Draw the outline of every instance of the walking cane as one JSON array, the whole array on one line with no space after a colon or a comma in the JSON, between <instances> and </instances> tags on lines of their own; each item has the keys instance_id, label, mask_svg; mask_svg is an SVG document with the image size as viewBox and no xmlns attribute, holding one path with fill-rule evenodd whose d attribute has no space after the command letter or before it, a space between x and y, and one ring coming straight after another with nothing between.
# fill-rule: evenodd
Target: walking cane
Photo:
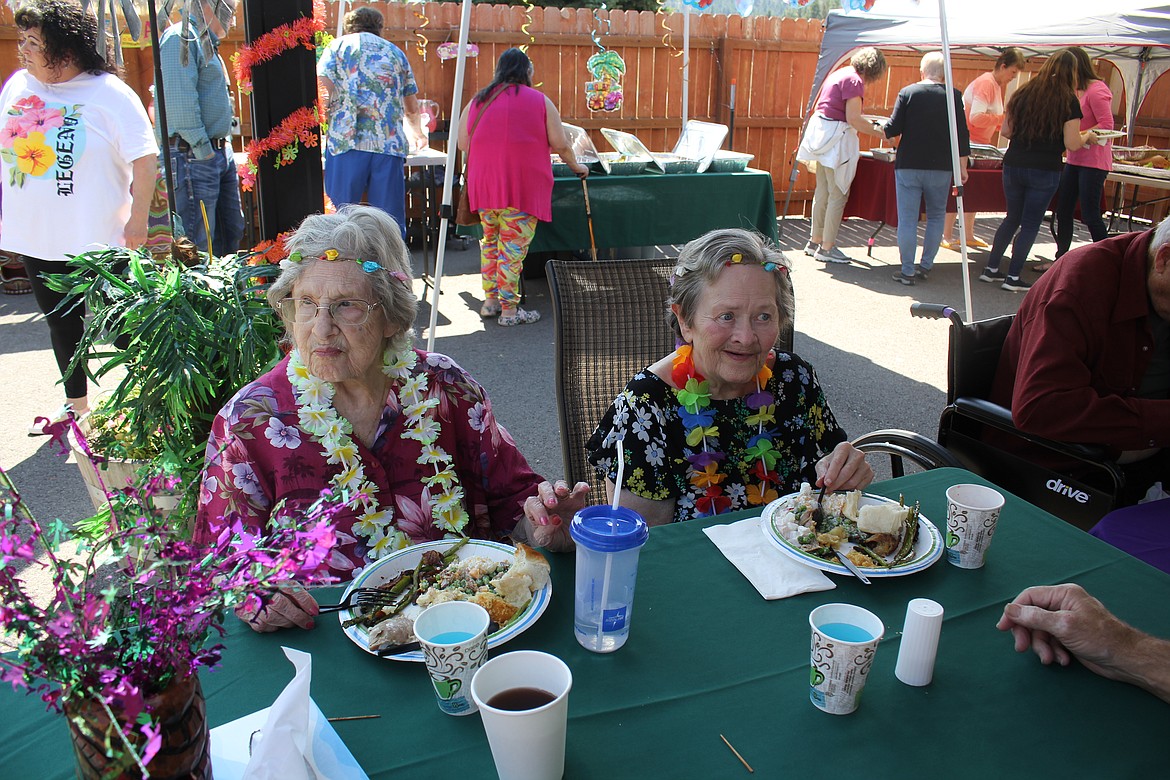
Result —
<instances>
[{"instance_id":1,"label":"walking cane","mask_svg":"<svg viewBox=\"0 0 1170 780\"><path fill-rule=\"evenodd\" d=\"M591 208L586 180L583 178L581 179L590 240L590 252L592 261L597 262L597 251L595 239Z\"/></svg>"}]
</instances>

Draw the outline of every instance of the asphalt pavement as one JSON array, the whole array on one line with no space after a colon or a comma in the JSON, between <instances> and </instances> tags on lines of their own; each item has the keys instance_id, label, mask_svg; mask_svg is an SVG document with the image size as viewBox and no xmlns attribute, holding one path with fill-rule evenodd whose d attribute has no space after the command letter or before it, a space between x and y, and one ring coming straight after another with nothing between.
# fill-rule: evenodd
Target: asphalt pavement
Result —
<instances>
[{"instance_id":1,"label":"asphalt pavement","mask_svg":"<svg viewBox=\"0 0 1170 780\"><path fill-rule=\"evenodd\" d=\"M787 220L783 227L782 247L791 260L797 301L795 350L815 366L837 418L852 437L879 428L904 428L933 438L946 396L947 322L910 317L910 304L916 301L948 304L965 312L960 255L942 249L928 281L908 288L890 278L898 266L894 229L880 230L869 257L865 245L876 224L848 219L838 243L855 261L847 265L827 265L800 252L808 236L808 220ZM481 299L477 247L452 240L445 254L435 349L450 356L487 387L498 419L508 428L536 471L551 478L562 475L554 385L554 332L548 288L537 263L529 263L525 306L543 312L539 323L505 329L478 316ZM45 437L28 437L25 431L35 416L54 412L63 398L47 329L31 295L0 297L0 371L9 390L0 397L0 415L5 422L0 440L0 465L11 474L36 517L73 519L91 514L91 503L74 461L54 453ZM1023 296L976 280L986 252L973 252L969 275L976 319L1014 312ZM424 266L434 269L415 248L416 290L421 299L417 343L424 346L432 289L423 279ZM975 235L989 242L1000 218L982 214ZM1051 237L1043 229L1033 257L1052 256ZM669 255L678 248L661 247Z\"/></svg>"}]
</instances>

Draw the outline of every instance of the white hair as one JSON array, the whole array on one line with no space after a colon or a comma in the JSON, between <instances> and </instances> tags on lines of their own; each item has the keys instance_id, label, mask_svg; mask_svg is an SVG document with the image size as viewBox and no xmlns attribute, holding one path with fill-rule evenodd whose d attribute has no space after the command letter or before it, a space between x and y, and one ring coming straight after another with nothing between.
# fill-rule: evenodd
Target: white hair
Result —
<instances>
[{"instance_id":1,"label":"white hair","mask_svg":"<svg viewBox=\"0 0 1170 780\"><path fill-rule=\"evenodd\" d=\"M923 77L936 81L943 81L945 77L945 71L944 58L941 52L933 51L924 55L921 60L920 69Z\"/></svg>"}]
</instances>

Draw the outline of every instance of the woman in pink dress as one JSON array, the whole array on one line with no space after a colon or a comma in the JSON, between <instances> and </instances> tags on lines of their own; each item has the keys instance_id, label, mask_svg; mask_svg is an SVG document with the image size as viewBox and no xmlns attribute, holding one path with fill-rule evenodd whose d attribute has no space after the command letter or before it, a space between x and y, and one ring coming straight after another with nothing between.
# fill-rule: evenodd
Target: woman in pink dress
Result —
<instances>
[{"instance_id":1,"label":"woman in pink dress","mask_svg":"<svg viewBox=\"0 0 1170 780\"><path fill-rule=\"evenodd\" d=\"M1112 141L1105 141L1068 152L1058 190L1058 205L1055 213L1056 223L1056 246L1055 257L1059 258L1069 250L1072 240L1074 211L1079 201L1081 220L1089 230L1093 243L1107 238L1107 230L1102 215L1101 205L1105 181L1112 168ZM1080 130L1114 130L1114 119L1112 111L1112 93L1104 81L1098 77L1089 56L1082 48L1071 46L1068 50L1077 60L1078 95L1082 113ZM1051 262L1033 264L1032 270L1042 272L1051 267Z\"/></svg>"},{"instance_id":2,"label":"woman in pink dress","mask_svg":"<svg viewBox=\"0 0 1170 780\"><path fill-rule=\"evenodd\" d=\"M551 221L552 170L551 153L556 152L581 179L587 177L587 168L578 163L568 141L559 114L552 101L532 87L533 65L524 52L514 47L501 54L492 82L474 97L460 118L459 147L469 155L468 181L470 209L478 211L484 234L481 244L481 272L485 298L480 314L486 319L496 317L501 327L538 322L540 312L520 309L518 287L522 266L539 221Z\"/></svg>"}]
</instances>

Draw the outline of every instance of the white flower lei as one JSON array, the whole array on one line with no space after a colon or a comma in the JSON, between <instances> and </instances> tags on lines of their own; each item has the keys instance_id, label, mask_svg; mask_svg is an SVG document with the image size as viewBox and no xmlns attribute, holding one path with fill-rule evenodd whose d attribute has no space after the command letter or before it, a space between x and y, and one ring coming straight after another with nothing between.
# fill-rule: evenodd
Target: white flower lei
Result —
<instances>
[{"instance_id":1,"label":"white flower lei","mask_svg":"<svg viewBox=\"0 0 1170 780\"><path fill-rule=\"evenodd\" d=\"M368 540L368 559L372 561L411 544L410 538L394 526L394 508L380 506L376 501L377 487L367 479L358 448L351 437L352 427L350 422L338 414L332 403L335 391L333 384L312 375L297 351L292 350L287 368L287 376L293 388L298 410L298 426L319 440L329 463L341 466L341 471L331 479L333 486L345 494L355 494L362 511L352 531ZM392 379L398 390L407 428L403 437L419 441L422 451L417 463L433 466L435 474L424 479L424 502L431 489L437 488L439 492L431 507L436 527L451 534L461 534L469 519L462 502L463 492L454 469L451 456L436 443L440 432L440 424L429 412L440 404L438 398L427 398L428 380L426 373L411 375L417 363L417 353L410 349L397 356L387 348L383 358L383 373Z\"/></svg>"}]
</instances>

